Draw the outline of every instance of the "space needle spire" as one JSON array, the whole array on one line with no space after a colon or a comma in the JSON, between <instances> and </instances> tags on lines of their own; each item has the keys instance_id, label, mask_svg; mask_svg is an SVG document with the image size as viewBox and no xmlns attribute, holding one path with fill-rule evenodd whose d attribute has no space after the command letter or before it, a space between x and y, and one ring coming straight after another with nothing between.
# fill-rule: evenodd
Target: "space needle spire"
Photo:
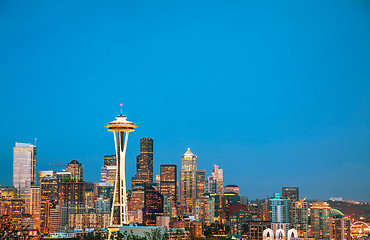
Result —
<instances>
[{"instance_id":1,"label":"space needle spire","mask_svg":"<svg viewBox=\"0 0 370 240\"><path fill-rule=\"evenodd\" d=\"M135 131L133 129L137 127L134 123L127 120L126 116L122 115L122 104L120 104L121 110L121 114L117 116L115 120L107 124L108 131L113 132L116 154L117 164L117 168L114 191L113 201L110 218L110 228L116 228L124 224L128 224L128 216L127 203L126 190L125 167L125 160L127 145L128 137L129 133Z\"/></svg>"}]
</instances>

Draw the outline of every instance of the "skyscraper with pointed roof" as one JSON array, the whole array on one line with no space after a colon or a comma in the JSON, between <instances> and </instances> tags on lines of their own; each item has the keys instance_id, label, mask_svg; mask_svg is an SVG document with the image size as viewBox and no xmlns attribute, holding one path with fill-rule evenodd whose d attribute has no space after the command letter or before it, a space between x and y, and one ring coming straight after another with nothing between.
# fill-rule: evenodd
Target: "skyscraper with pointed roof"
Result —
<instances>
[{"instance_id":1,"label":"skyscraper with pointed roof","mask_svg":"<svg viewBox=\"0 0 370 240\"><path fill-rule=\"evenodd\" d=\"M192 153L189 147L187 151L181 158L180 183L180 203L182 207L184 213L191 213L193 204L196 198L197 188L196 184L197 180L196 181L197 163L197 156Z\"/></svg>"}]
</instances>

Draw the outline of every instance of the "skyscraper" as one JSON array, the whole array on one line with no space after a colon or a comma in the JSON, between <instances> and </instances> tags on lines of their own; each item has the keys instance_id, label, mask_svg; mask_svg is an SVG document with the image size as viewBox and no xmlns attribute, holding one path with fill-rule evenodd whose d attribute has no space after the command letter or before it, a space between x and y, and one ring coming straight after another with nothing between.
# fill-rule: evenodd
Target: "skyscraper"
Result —
<instances>
[{"instance_id":1,"label":"skyscraper","mask_svg":"<svg viewBox=\"0 0 370 240\"><path fill-rule=\"evenodd\" d=\"M293 200L299 200L299 188L297 187L282 187L282 197L286 199Z\"/></svg>"},{"instance_id":2,"label":"skyscraper","mask_svg":"<svg viewBox=\"0 0 370 240\"><path fill-rule=\"evenodd\" d=\"M330 239L330 227L331 223L330 212L330 207L328 203L320 201L319 201L312 203L311 210L311 229L312 237L316 239L323 239L327 240Z\"/></svg>"},{"instance_id":3,"label":"skyscraper","mask_svg":"<svg viewBox=\"0 0 370 240\"><path fill-rule=\"evenodd\" d=\"M83 166L77 160L73 160L67 165L66 170L66 171L71 173L71 180L77 182L82 182L83 180Z\"/></svg>"},{"instance_id":4,"label":"skyscraper","mask_svg":"<svg viewBox=\"0 0 370 240\"><path fill-rule=\"evenodd\" d=\"M162 216L163 214L163 196L151 186L147 183L146 183L144 187L144 198L143 219L143 223L147 225L156 225L156 217L158 216Z\"/></svg>"},{"instance_id":5,"label":"skyscraper","mask_svg":"<svg viewBox=\"0 0 370 240\"><path fill-rule=\"evenodd\" d=\"M188 213L190 214L193 203L196 198L196 183L197 161L197 156L193 154L190 150L190 148L189 147L187 151L182 157L181 155L181 160L180 183L180 203L183 209L183 212Z\"/></svg>"},{"instance_id":6,"label":"skyscraper","mask_svg":"<svg viewBox=\"0 0 370 240\"><path fill-rule=\"evenodd\" d=\"M167 195L165 196L170 197L175 201L177 201L178 190L177 181L177 165L173 164L169 165L160 165L160 177L159 192L163 195Z\"/></svg>"},{"instance_id":7,"label":"skyscraper","mask_svg":"<svg viewBox=\"0 0 370 240\"><path fill-rule=\"evenodd\" d=\"M31 188L36 182L36 146L28 143L16 143L16 145L13 149L13 186L18 189L19 196L18 197L25 200L25 213L30 214Z\"/></svg>"},{"instance_id":8,"label":"skyscraper","mask_svg":"<svg viewBox=\"0 0 370 240\"><path fill-rule=\"evenodd\" d=\"M136 184L140 184L142 187L142 183L149 183L153 182L153 139L151 138L141 138L140 141L140 155L137 156L137 171L135 177L132 178L132 188L136 188Z\"/></svg>"},{"instance_id":9,"label":"skyscraper","mask_svg":"<svg viewBox=\"0 0 370 240\"><path fill-rule=\"evenodd\" d=\"M197 170L196 174L196 178L197 184L196 182L197 188L197 197L199 197L204 196L205 180L205 170Z\"/></svg>"},{"instance_id":10,"label":"skyscraper","mask_svg":"<svg viewBox=\"0 0 370 240\"><path fill-rule=\"evenodd\" d=\"M222 195L224 192L224 178L223 169L220 169L218 165L214 165L215 169L213 169L211 174L205 181L205 193L215 193L219 195Z\"/></svg>"}]
</instances>

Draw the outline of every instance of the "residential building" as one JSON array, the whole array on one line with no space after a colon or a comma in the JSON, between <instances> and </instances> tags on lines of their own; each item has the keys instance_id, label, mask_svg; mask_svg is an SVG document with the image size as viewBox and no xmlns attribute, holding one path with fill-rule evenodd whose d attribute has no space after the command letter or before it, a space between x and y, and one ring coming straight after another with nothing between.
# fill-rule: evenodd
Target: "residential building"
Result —
<instances>
[{"instance_id":1,"label":"residential building","mask_svg":"<svg viewBox=\"0 0 370 240\"><path fill-rule=\"evenodd\" d=\"M322 239L326 240L330 239L330 229L331 225L330 208L329 204L325 202L319 201L312 203L311 210L311 233L313 238L318 239Z\"/></svg>"},{"instance_id":2,"label":"residential building","mask_svg":"<svg viewBox=\"0 0 370 240\"><path fill-rule=\"evenodd\" d=\"M289 203L289 215L290 227L296 229L300 238L305 238L309 237L309 229L308 208L308 202L304 200L291 200Z\"/></svg>"},{"instance_id":3,"label":"residential building","mask_svg":"<svg viewBox=\"0 0 370 240\"><path fill-rule=\"evenodd\" d=\"M83 166L77 160L73 160L67 165L66 170L66 171L71 173L71 180L77 182L82 182L83 180Z\"/></svg>"}]
</instances>

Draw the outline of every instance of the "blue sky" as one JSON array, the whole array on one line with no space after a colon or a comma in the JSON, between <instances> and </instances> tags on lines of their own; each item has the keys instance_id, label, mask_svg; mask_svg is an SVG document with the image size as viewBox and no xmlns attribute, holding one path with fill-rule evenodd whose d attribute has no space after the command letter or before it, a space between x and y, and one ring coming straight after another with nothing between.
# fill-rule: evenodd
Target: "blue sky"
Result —
<instances>
[{"instance_id":1,"label":"blue sky","mask_svg":"<svg viewBox=\"0 0 370 240\"><path fill-rule=\"evenodd\" d=\"M215 163L225 170L225 184L237 184L250 199L263 198L281 190L281 186L299 186L303 197L326 200L331 196L370 202L370 124L369 120L370 96L370 2L354 1L130 1L0 1L0 112L0 155L2 166L0 170L0 185L11 185L12 173L12 152L15 142L33 142L37 136L38 156L37 170L53 169L48 163L66 164L74 158L85 164L85 180L98 182L104 154L114 153L113 137L103 126L119 114L119 104L123 103L124 114L140 127L129 137L127 161L127 176L131 178L135 172L135 158L139 153L139 138L151 136L154 140L154 171L158 174L160 164L171 163L180 164L180 158L189 146L198 157L198 169L206 169L207 176Z\"/></svg>"}]
</instances>

